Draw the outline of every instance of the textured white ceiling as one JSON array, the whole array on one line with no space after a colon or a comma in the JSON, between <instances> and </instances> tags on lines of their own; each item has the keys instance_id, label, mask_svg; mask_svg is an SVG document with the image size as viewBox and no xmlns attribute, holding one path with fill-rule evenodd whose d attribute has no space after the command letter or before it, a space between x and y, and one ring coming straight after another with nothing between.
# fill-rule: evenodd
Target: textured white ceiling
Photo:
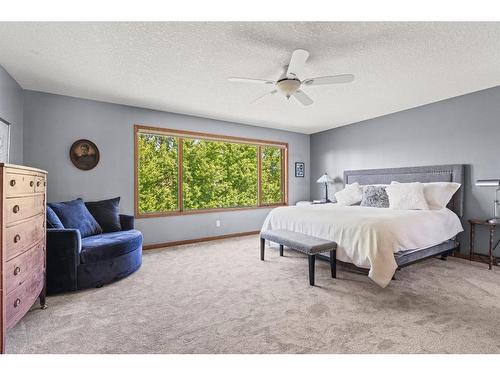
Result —
<instances>
[{"instance_id":1,"label":"textured white ceiling","mask_svg":"<svg viewBox=\"0 0 500 375\"><path fill-rule=\"evenodd\" d=\"M500 23L476 23L322 22L306 23L298 22L204 23L166 22L162 23L0 23L0 62L23 88L192 115L301 132L309 134L487 88L500 84ZM311 55L300 78L347 73L355 73L356 79L352 84L310 87L304 89L316 102L308 107L276 95L254 104L248 104L269 88L228 82L226 77L235 76L277 79L294 49L305 48Z\"/></svg>"}]
</instances>

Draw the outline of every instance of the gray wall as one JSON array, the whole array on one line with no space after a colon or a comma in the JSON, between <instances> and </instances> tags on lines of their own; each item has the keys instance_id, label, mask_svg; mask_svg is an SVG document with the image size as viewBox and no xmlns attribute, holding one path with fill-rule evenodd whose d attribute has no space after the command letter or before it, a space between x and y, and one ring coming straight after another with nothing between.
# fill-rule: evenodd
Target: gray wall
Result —
<instances>
[{"instance_id":1,"label":"gray wall","mask_svg":"<svg viewBox=\"0 0 500 375\"><path fill-rule=\"evenodd\" d=\"M79 197L90 200L121 196L121 211L132 215L134 202L133 143L133 124L144 124L161 127L289 142L289 204L309 199L309 136L301 134L150 110L31 91L25 91L24 128L24 164L48 170L48 201L70 200ZM137 220L137 226L144 234L146 243L156 243L259 230L269 209L254 209L250 210L146 219ZM96 143L100 150L101 160L97 167L89 171L80 171L72 165L68 156L69 148L74 141L81 138L86 138ZM304 161L306 165L306 178L294 178L294 161ZM221 227L217 228L214 222L221 219Z\"/></svg>"},{"instance_id":2,"label":"gray wall","mask_svg":"<svg viewBox=\"0 0 500 375\"><path fill-rule=\"evenodd\" d=\"M19 85L8 73L4 68L0 66L0 116L11 123L10 163L17 164L23 164L23 90Z\"/></svg>"},{"instance_id":3,"label":"gray wall","mask_svg":"<svg viewBox=\"0 0 500 375\"><path fill-rule=\"evenodd\" d=\"M122 196L122 213L133 213L133 123L145 124L163 127L276 140L289 142L290 204L300 200L321 198L321 186L313 182L325 171L335 177L341 177L345 169L356 169L461 163L466 164L465 205L464 228L468 230L467 219L473 217L484 218L492 216L493 189L474 187L473 181L482 178L500 178L500 160L497 156L500 133L500 86L478 92L315 134L311 136L225 122L36 92L24 91L24 164L49 170L48 201L68 200L78 196L88 199ZM267 213L267 209L252 210L138 220L137 227L144 232L147 244L254 230L258 230ZM13 123L11 163L23 163L23 104L22 89L0 66L0 113ZM86 172L74 168L68 158L68 148L77 138L88 138L96 142L101 152L101 162L94 170ZM306 165L306 179L294 178L294 161L304 161ZM487 239L483 232L478 238L484 251ZM468 236L461 236L464 252L468 247ZM214 227L217 219L221 219L221 228Z\"/></svg>"},{"instance_id":4,"label":"gray wall","mask_svg":"<svg viewBox=\"0 0 500 375\"><path fill-rule=\"evenodd\" d=\"M500 86L485 90L346 126L311 135L311 199L321 197L321 188L313 182L325 171L331 176L342 176L344 170L461 163L467 165L465 187L465 216L463 222L467 233L469 228L466 220L470 218L487 218L493 215L494 189L476 187L472 184L476 179L500 178ZM468 251L468 236L461 235L462 252ZM484 251L487 245L487 238L483 233L478 239Z\"/></svg>"}]
</instances>

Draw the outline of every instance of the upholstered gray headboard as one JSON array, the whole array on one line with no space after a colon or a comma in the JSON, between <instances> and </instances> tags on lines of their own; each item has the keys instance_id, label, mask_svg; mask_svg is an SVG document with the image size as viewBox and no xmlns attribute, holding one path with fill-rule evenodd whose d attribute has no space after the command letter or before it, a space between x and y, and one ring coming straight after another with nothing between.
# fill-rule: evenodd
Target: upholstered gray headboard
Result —
<instances>
[{"instance_id":1,"label":"upholstered gray headboard","mask_svg":"<svg viewBox=\"0 0 500 375\"><path fill-rule=\"evenodd\" d=\"M412 167L392 168L363 170L352 170L344 172L344 183L349 184L356 182L362 185L375 184L389 184L393 181L404 182L458 182L463 186L457 191L448 205L448 208L456 213L459 217L463 217L464 191L464 165L460 164L455 165L445 165Z\"/></svg>"}]
</instances>

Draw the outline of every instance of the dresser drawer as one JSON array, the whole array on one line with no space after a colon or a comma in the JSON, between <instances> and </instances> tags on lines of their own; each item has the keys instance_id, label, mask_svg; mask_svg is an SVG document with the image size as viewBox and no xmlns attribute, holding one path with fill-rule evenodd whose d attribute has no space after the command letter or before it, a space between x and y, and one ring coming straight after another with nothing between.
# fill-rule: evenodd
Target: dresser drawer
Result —
<instances>
[{"instance_id":1,"label":"dresser drawer","mask_svg":"<svg viewBox=\"0 0 500 375\"><path fill-rule=\"evenodd\" d=\"M5 229L5 242L7 261L22 253L45 237L45 215L42 214L12 226Z\"/></svg>"},{"instance_id":2,"label":"dresser drawer","mask_svg":"<svg viewBox=\"0 0 500 375\"><path fill-rule=\"evenodd\" d=\"M9 198L5 200L6 216L7 226L15 222L35 216L38 214L44 213L45 205L45 198L44 194L38 194L34 195L18 198Z\"/></svg>"},{"instance_id":3,"label":"dresser drawer","mask_svg":"<svg viewBox=\"0 0 500 375\"><path fill-rule=\"evenodd\" d=\"M35 178L35 192L45 192L46 186L46 180L45 176L43 176L37 175Z\"/></svg>"},{"instance_id":4,"label":"dresser drawer","mask_svg":"<svg viewBox=\"0 0 500 375\"><path fill-rule=\"evenodd\" d=\"M22 284L32 272L41 267L44 267L45 261L45 245L42 241L22 254L6 262L5 272L6 280L6 290L7 294Z\"/></svg>"},{"instance_id":5,"label":"dresser drawer","mask_svg":"<svg viewBox=\"0 0 500 375\"><path fill-rule=\"evenodd\" d=\"M35 192L35 182L36 176L34 175L15 173L7 172L6 175L5 187L6 197L11 197L31 193Z\"/></svg>"},{"instance_id":6,"label":"dresser drawer","mask_svg":"<svg viewBox=\"0 0 500 375\"><path fill-rule=\"evenodd\" d=\"M6 315L7 327L9 328L16 324L19 319L29 310L42 291L44 283L44 272L43 268L39 268L30 274L25 281L19 287L7 294L5 303L6 309Z\"/></svg>"}]
</instances>

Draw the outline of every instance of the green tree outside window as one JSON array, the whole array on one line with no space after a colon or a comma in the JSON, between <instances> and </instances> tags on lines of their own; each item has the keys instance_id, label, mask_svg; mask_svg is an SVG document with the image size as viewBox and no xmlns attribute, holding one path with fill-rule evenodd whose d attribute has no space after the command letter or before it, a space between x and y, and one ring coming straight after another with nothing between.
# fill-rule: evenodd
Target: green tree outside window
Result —
<instances>
[{"instance_id":1,"label":"green tree outside window","mask_svg":"<svg viewBox=\"0 0 500 375\"><path fill-rule=\"evenodd\" d=\"M199 139L187 137L146 133L141 131L136 133L137 139L137 172L138 196L137 209L139 214L155 214L225 208L254 207L284 203L283 168L283 147L243 143L221 140ZM260 198L259 202L259 151L261 165ZM182 176L182 181L179 181L179 169Z\"/></svg>"},{"instance_id":2,"label":"green tree outside window","mask_svg":"<svg viewBox=\"0 0 500 375\"><path fill-rule=\"evenodd\" d=\"M178 209L178 144L176 138L159 135L143 134L141 132L138 136L138 206L140 213L149 213L175 211Z\"/></svg>"},{"instance_id":3,"label":"green tree outside window","mask_svg":"<svg viewBox=\"0 0 500 375\"><path fill-rule=\"evenodd\" d=\"M262 167L261 177L262 185L262 195L261 200L263 204L281 203L283 201L282 194L282 153L281 148L264 146L262 149L261 163Z\"/></svg>"},{"instance_id":4,"label":"green tree outside window","mask_svg":"<svg viewBox=\"0 0 500 375\"><path fill-rule=\"evenodd\" d=\"M257 146L253 145L194 139L183 139L183 192L184 208L188 210L201 209L257 206Z\"/></svg>"}]
</instances>

